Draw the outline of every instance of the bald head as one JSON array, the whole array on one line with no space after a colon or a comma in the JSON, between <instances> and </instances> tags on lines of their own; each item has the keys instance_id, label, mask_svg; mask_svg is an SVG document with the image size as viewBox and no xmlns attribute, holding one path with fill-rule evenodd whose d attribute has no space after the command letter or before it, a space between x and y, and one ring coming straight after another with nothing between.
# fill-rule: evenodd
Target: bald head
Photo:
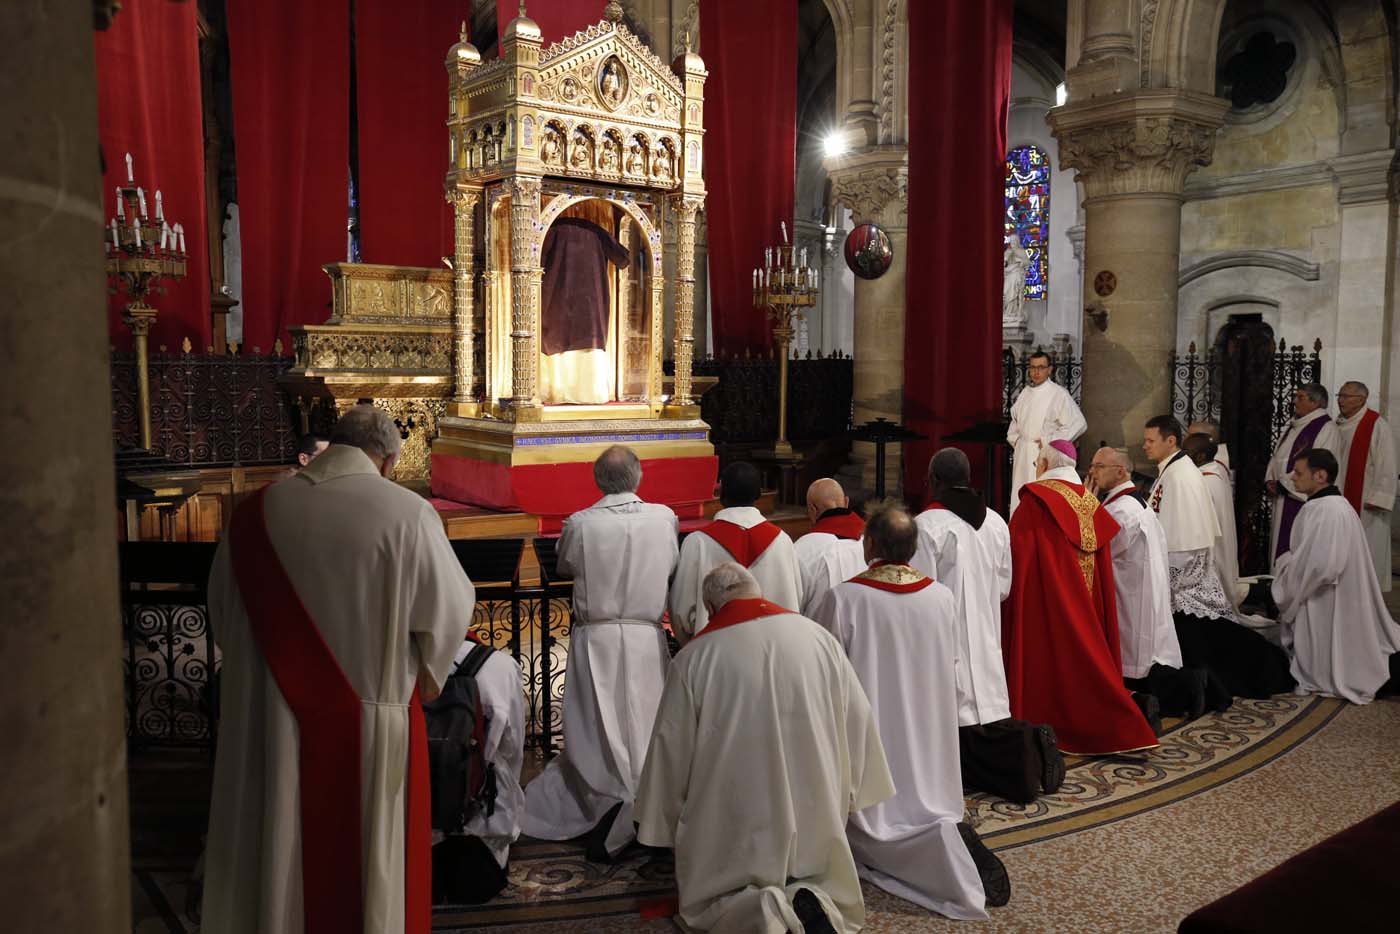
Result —
<instances>
[{"instance_id":1,"label":"bald head","mask_svg":"<svg viewBox=\"0 0 1400 934\"><path fill-rule=\"evenodd\" d=\"M1105 446L1098 449L1091 460L1090 471L1100 491L1108 491L1131 479L1132 464L1126 450Z\"/></svg>"},{"instance_id":2,"label":"bald head","mask_svg":"<svg viewBox=\"0 0 1400 934\"><path fill-rule=\"evenodd\" d=\"M810 485L807 492L807 504L810 517L814 521L823 513L831 509L847 508L849 501L843 489L833 478L823 478L817 480Z\"/></svg>"},{"instance_id":3,"label":"bald head","mask_svg":"<svg viewBox=\"0 0 1400 934\"><path fill-rule=\"evenodd\" d=\"M872 507L868 513L864 539L864 550L867 561L878 559L894 563L906 563L911 560L917 550L918 530L912 518L900 503L891 498Z\"/></svg>"}]
</instances>

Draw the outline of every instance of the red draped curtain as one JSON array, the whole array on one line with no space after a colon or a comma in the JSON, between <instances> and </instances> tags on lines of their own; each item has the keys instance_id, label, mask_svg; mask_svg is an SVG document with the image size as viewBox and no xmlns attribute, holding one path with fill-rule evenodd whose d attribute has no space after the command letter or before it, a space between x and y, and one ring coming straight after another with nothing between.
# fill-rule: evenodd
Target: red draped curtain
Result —
<instances>
[{"instance_id":1,"label":"red draped curtain","mask_svg":"<svg viewBox=\"0 0 1400 934\"><path fill-rule=\"evenodd\" d=\"M928 460L946 435L999 417L1001 384L1001 304L1003 233L1002 211L1012 50L1012 0L919 0L908 5L910 54L908 220L904 421L930 439L905 446L905 488L911 496L923 495ZM986 456L982 448L969 448L976 479Z\"/></svg>"},{"instance_id":2,"label":"red draped curtain","mask_svg":"<svg viewBox=\"0 0 1400 934\"><path fill-rule=\"evenodd\" d=\"M342 0L314 3L279 0L241 0L230 4L228 25L243 269L243 344L269 352L278 337L290 353L289 324L322 323L329 315L330 288L321 266L346 257L349 165L349 3ZM445 113L445 92L439 89L439 120Z\"/></svg>"},{"instance_id":3,"label":"red draped curtain","mask_svg":"<svg viewBox=\"0 0 1400 934\"><path fill-rule=\"evenodd\" d=\"M526 14L540 27L543 44L547 46L603 20L604 3L600 0L529 0ZM497 12L498 34L503 37L508 24L519 16L519 0L497 0Z\"/></svg>"},{"instance_id":4,"label":"red draped curtain","mask_svg":"<svg viewBox=\"0 0 1400 934\"><path fill-rule=\"evenodd\" d=\"M752 270L763 263L763 248L781 242L780 222L786 222L790 238L793 230L795 172L797 43L797 2L789 0L766 4L762 15L756 15L754 0L707 0L700 4L701 51L707 67L704 155L708 266L713 345L717 353L735 354L768 347L772 337L768 322L752 303Z\"/></svg>"},{"instance_id":5,"label":"red draped curtain","mask_svg":"<svg viewBox=\"0 0 1400 934\"><path fill-rule=\"evenodd\" d=\"M452 254L451 209L443 197L442 180L448 168L448 139L444 123L448 105L448 76L443 63L449 48L457 41L462 21L470 7L459 0L356 0L356 83L360 243L363 262L441 268L441 258Z\"/></svg>"},{"instance_id":6,"label":"red draped curtain","mask_svg":"<svg viewBox=\"0 0 1400 934\"><path fill-rule=\"evenodd\" d=\"M160 2L127 3L108 31L95 33L98 86L99 136L105 161L102 208L104 220L115 216L117 186L127 182L125 154L132 155L136 184L145 190L148 214L154 218L156 190L161 191L166 220L183 225L189 261L185 280L161 280L167 294L154 294L147 302L159 312L150 336L153 349L164 345L174 352L186 337L201 352L210 340L210 305L200 69L195 5ZM109 301L109 332L114 343L128 347L131 334L119 318L128 296L120 292Z\"/></svg>"}]
</instances>

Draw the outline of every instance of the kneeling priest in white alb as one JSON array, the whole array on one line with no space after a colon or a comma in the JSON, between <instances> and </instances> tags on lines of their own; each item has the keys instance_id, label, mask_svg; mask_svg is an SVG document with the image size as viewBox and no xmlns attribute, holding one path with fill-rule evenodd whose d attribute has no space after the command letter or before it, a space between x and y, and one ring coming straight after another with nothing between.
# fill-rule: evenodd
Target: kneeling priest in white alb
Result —
<instances>
[{"instance_id":1,"label":"kneeling priest in white alb","mask_svg":"<svg viewBox=\"0 0 1400 934\"><path fill-rule=\"evenodd\" d=\"M794 547L802 579L801 611L808 616L832 587L863 571L866 566L861 540L864 528L864 520L849 508L849 499L835 479L825 478L811 483L807 495L807 510L812 523L811 529L794 543Z\"/></svg>"},{"instance_id":2,"label":"kneeling priest in white alb","mask_svg":"<svg viewBox=\"0 0 1400 934\"><path fill-rule=\"evenodd\" d=\"M558 569L573 576L573 622L563 700L564 751L527 787L524 832L540 839L566 840L589 832L588 858L605 862L634 838L632 804L669 662L669 653L661 621L666 605L668 581L677 564L677 516L665 505L644 502L635 494L643 475L640 461L629 448L613 445L595 461L594 476L603 497L592 506L567 518L558 543Z\"/></svg>"},{"instance_id":3,"label":"kneeling priest in white alb","mask_svg":"<svg viewBox=\"0 0 1400 934\"><path fill-rule=\"evenodd\" d=\"M747 568L758 581L765 598L776 604L795 611L801 606L801 575L791 538L777 526L767 520L755 506L761 494L760 473L748 462L735 462L727 466L720 474L720 501L723 508L714 515L713 521L687 535L681 546L679 562L670 592L669 605L671 627L681 646L706 626L708 615L703 598L703 580L710 570L723 563L734 561Z\"/></svg>"},{"instance_id":4,"label":"kneeling priest in white alb","mask_svg":"<svg viewBox=\"0 0 1400 934\"><path fill-rule=\"evenodd\" d=\"M958 623L951 591L908 565L917 547L918 531L911 517L899 507L888 503L877 508L868 521L863 545L870 569L833 588L813 616L841 642L871 702L897 791L893 798L852 815L847 833L862 876L890 893L955 919L986 919L985 905L1005 905L1011 892L1005 868L962 820L965 807L959 763L956 673Z\"/></svg>"},{"instance_id":5,"label":"kneeling priest in white alb","mask_svg":"<svg viewBox=\"0 0 1400 934\"><path fill-rule=\"evenodd\" d=\"M702 586L711 621L672 661L636 799L641 843L674 848L680 919L691 930L776 934L798 931L855 933L864 925L865 912L859 879L845 831L850 814L889 798L894 790L870 704L838 641L813 622L761 598L754 575L730 561L708 573Z\"/></svg>"},{"instance_id":6,"label":"kneeling priest in white alb","mask_svg":"<svg viewBox=\"0 0 1400 934\"><path fill-rule=\"evenodd\" d=\"M1053 728L1012 718L1001 644L1001 604L1012 588L1012 562L1009 527L996 512L987 509L981 495L970 487L970 464L965 452L949 446L936 452L927 467L931 504L914 520L918 530L918 547L910 563L914 568L949 588L955 604L956 685L962 779L966 788L989 792L1018 803L1029 803L1041 795L1057 792L1064 777L1064 761Z\"/></svg>"},{"instance_id":7,"label":"kneeling priest in white alb","mask_svg":"<svg viewBox=\"0 0 1400 934\"><path fill-rule=\"evenodd\" d=\"M1327 694L1359 704L1369 703L1389 677L1389 657L1400 650L1400 631L1384 605L1359 517L1335 484L1338 467L1335 457L1326 449L1310 449L1296 459L1292 479L1295 489L1308 497L1292 529L1291 549L1279 558L1272 588L1283 622L1283 640L1290 653L1298 692Z\"/></svg>"}]
</instances>

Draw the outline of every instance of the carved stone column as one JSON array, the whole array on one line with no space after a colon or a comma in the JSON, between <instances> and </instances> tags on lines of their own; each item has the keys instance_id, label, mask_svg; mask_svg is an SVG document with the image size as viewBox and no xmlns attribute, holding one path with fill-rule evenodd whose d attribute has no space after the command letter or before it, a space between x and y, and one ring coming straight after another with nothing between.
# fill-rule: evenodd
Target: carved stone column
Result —
<instances>
[{"instance_id":1,"label":"carved stone column","mask_svg":"<svg viewBox=\"0 0 1400 934\"><path fill-rule=\"evenodd\" d=\"M673 407L694 406L692 395L693 333L695 282L696 215L703 201L695 196L680 196L672 199L676 228L677 257L676 266L675 343L674 354L675 370Z\"/></svg>"},{"instance_id":2,"label":"carved stone column","mask_svg":"<svg viewBox=\"0 0 1400 934\"><path fill-rule=\"evenodd\" d=\"M454 392L449 414L460 416L477 416L479 408L474 392L474 368L473 292L474 282L473 247L473 229L474 211L480 199L480 192L472 190L454 190L448 195L454 211L453 357Z\"/></svg>"},{"instance_id":3,"label":"carved stone column","mask_svg":"<svg viewBox=\"0 0 1400 934\"><path fill-rule=\"evenodd\" d=\"M1229 104L1213 96L1170 90L1143 90L1067 104L1050 112L1049 121L1058 140L1063 165L1075 169L1084 188L1084 299L1087 317L1083 324L1083 409L1089 426L1078 445L1089 450L1100 442L1127 447L1141 465L1146 465L1139 446L1145 420L1169 410L1169 357L1176 340L1182 190L1188 173L1212 159L1215 133Z\"/></svg>"},{"instance_id":4,"label":"carved stone column","mask_svg":"<svg viewBox=\"0 0 1400 934\"><path fill-rule=\"evenodd\" d=\"M511 194L512 320L512 405L518 419L523 415L529 420L529 412L540 407L537 382L538 365L540 293L542 276L538 257L533 251L540 211L541 179L529 177L517 177L512 180Z\"/></svg>"},{"instance_id":5,"label":"carved stone column","mask_svg":"<svg viewBox=\"0 0 1400 934\"><path fill-rule=\"evenodd\" d=\"M114 4L2 3L0 7L0 35L15 37L0 65L0 118L7 131L0 157L0 212L6 233L0 263L5 295L0 320L0 347L7 348L0 384L5 402L0 422L8 442L0 450L0 511L8 531L0 541L0 650L7 668L0 688L0 899L3 930L128 934L132 925L121 638L105 277L100 246L105 203L101 192L93 24L110 22ZM106 159L121 159L109 146Z\"/></svg>"},{"instance_id":6,"label":"carved stone column","mask_svg":"<svg viewBox=\"0 0 1400 934\"><path fill-rule=\"evenodd\" d=\"M907 219L907 152L904 147L889 146L834 158L827 163L835 197L853 213L853 223L875 222L886 230L893 250L893 264L879 279L855 279L853 352L854 364L853 403L855 424L881 417L900 423L903 410ZM852 460L859 469L861 486L874 490L874 445L858 441L852 449ZM902 451L891 450L887 453L885 487L892 492L902 488Z\"/></svg>"}]
</instances>

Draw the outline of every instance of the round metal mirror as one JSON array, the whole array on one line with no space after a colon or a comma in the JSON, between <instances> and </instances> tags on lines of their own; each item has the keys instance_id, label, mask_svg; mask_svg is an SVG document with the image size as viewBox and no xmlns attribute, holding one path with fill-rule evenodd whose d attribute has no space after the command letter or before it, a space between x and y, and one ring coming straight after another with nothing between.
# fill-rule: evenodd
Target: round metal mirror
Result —
<instances>
[{"instance_id":1,"label":"round metal mirror","mask_svg":"<svg viewBox=\"0 0 1400 934\"><path fill-rule=\"evenodd\" d=\"M856 226L849 234L845 241L844 252L846 263L856 276L869 280L878 278L888 270L893 260L892 244L886 232L878 225L867 222Z\"/></svg>"}]
</instances>

